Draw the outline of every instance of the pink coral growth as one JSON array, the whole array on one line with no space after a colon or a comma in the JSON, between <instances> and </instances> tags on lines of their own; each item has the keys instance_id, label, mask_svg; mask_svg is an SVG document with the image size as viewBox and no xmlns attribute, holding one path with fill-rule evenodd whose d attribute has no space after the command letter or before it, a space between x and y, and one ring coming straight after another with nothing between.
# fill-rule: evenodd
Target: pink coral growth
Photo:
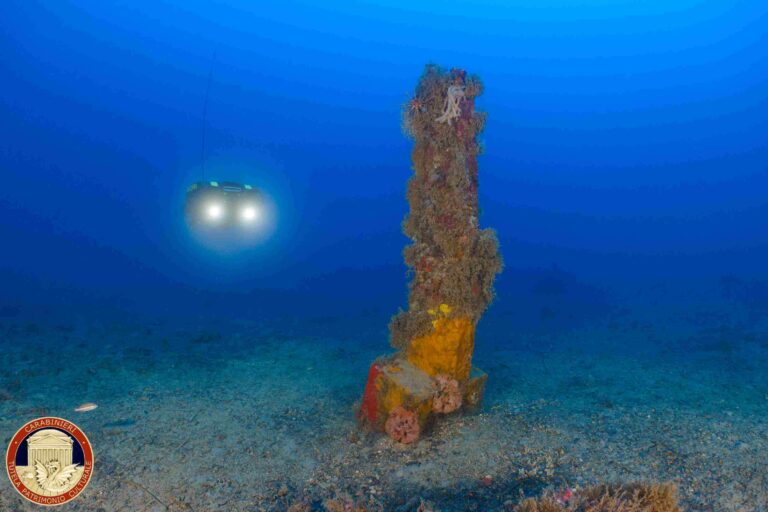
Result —
<instances>
[{"instance_id":1,"label":"pink coral growth","mask_svg":"<svg viewBox=\"0 0 768 512\"><path fill-rule=\"evenodd\" d=\"M391 411L385 424L385 432L394 440L403 444L409 444L415 442L420 437L420 427L415 413L407 410L401 406L396 406Z\"/></svg>"},{"instance_id":2,"label":"pink coral growth","mask_svg":"<svg viewBox=\"0 0 768 512\"><path fill-rule=\"evenodd\" d=\"M439 375L435 377L434 382L436 388L432 408L434 412L446 414L454 411L460 408L462 404L462 398L459 384L457 380L447 375Z\"/></svg>"}]
</instances>

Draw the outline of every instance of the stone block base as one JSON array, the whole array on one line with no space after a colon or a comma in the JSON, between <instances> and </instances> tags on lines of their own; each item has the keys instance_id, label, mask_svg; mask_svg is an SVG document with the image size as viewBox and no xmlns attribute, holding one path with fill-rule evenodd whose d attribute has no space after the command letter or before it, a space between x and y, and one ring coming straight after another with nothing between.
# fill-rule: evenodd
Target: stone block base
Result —
<instances>
[{"instance_id":1,"label":"stone block base","mask_svg":"<svg viewBox=\"0 0 768 512\"><path fill-rule=\"evenodd\" d=\"M437 388L433 378L401 356L397 356L376 360L370 368L359 416L361 423L376 431L384 431L386 423L393 410L405 410L414 414L419 425L419 431L423 432L436 414L433 410L433 401ZM475 408L480 404L488 374L473 367L467 379L458 383L462 392L462 408Z\"/></svg>"},{"instance_id":2,"label":"stone block base","mask_svg":"<svg viewBox=\"0 0 768 512\"><path fill-rule=\"evenodd\" d=\"M421 428L425 428L429 420L432 407L432 400L434 392L432 382L428 375L405 360L399 357L377 360L370 368L360 412L360 419L371 428L378 431L383 431L385 423L393 409L399 406L408 411L415 413Z\"/></svg>"}]
</instances>

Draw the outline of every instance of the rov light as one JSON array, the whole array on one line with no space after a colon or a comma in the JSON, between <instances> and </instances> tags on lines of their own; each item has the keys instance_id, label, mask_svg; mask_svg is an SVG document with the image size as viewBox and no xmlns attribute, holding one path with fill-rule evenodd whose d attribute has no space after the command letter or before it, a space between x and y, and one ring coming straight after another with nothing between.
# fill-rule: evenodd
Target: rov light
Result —
<instances>
[{"instance_id":1,"label":"rov light","mask_svg":"<svg viewBox=\"0 0 768 512\"><path fill-rule=\"evenodd\" d=\"M214 221L220 220L223 216L224 212L223 206L219 203L209 203L206 208L206 215L209 220Z\"/></svg>"},{"instance_id":2,"label":"rov light","mask_svg":"<svg viewBox=\"0 0 768 512\"><path fill-rule=\"evenodd\" d=\"M251 186L235 182L208 182L196 182L188 188L185 204L185 214L190 227L225 232L233 232L232 228L239 228L252 232L267 220L269 211L259 190Z\"/></svg>"},{"instance_id":3,"label":"rov light","mask_svg":"<svg viewBox=\"0 0 768 512\"><path fill-rule=\"evenodd\" d=\"M252 205L247 205L241 209L240 214L241 219L245 222L249 223L255 221L259 216L259 210L256 206Z\"/></svg>"}]
</instances>

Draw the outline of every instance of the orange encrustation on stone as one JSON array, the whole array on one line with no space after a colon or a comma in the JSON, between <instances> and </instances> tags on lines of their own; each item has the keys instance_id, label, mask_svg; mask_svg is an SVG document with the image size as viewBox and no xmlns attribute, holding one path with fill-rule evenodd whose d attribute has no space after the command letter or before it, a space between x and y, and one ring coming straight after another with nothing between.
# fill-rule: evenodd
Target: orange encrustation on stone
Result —
<instances>
[{"instance_id":1,"label":"orange encrustation on stone","mask_svg":"<svg viewBox=\"0 0 768 512\"><path fill-rule=\"evenodd\" d=\"M471 366L474 343L475 325L469 317L450 318L451 308L444 303L438 308L429 311L435 318L432 323L433 329L429 334L413 338L404 351L375 361L370 368L359 415L361 420L374 430L382 431L394 411L401 409L414 414L422 431L427 427L433 412L435 396L439 396L438 380L450 378L458 384L461 394L459 402L464 401L468 407L477 406L482 396L482 391L487 375Z\"/></svg>"},{"instance_id":2,"label":"orange encrustation on stone","mask_svg":"<svg viewBox=\"0 0 768 512\"><path fill-rule=\"evenodd\" d=\"M464 317L450 318L444 317L433 320L433 331L423 336L412 339L405 351L407 360L414 365L433 377L440 374L447 374L461 383L469 378L474 344L475 324L470 318Z\"/></svg>"}]
</instances>

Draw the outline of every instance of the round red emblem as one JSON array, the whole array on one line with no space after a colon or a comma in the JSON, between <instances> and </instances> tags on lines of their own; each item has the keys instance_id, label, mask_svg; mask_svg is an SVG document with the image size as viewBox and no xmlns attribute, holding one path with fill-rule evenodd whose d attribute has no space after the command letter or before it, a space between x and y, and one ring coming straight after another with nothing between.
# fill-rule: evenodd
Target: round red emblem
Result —
<instances>
[{"instance_id":1,"label":"round red emblem","mask_svg":"<svg viewBox=\"0 0 768 512\"><path fill-rule=\"evenodd\" d=\"M86 487L93 475L94 459L92 446L80 428L67 420L54 417L45 417L30 421L17 431L11 440L6 455L6 466L8 475L14 488L26 499L39 505L52 506L64 504L76 498Z\"/></svg>"}]
</instances>

